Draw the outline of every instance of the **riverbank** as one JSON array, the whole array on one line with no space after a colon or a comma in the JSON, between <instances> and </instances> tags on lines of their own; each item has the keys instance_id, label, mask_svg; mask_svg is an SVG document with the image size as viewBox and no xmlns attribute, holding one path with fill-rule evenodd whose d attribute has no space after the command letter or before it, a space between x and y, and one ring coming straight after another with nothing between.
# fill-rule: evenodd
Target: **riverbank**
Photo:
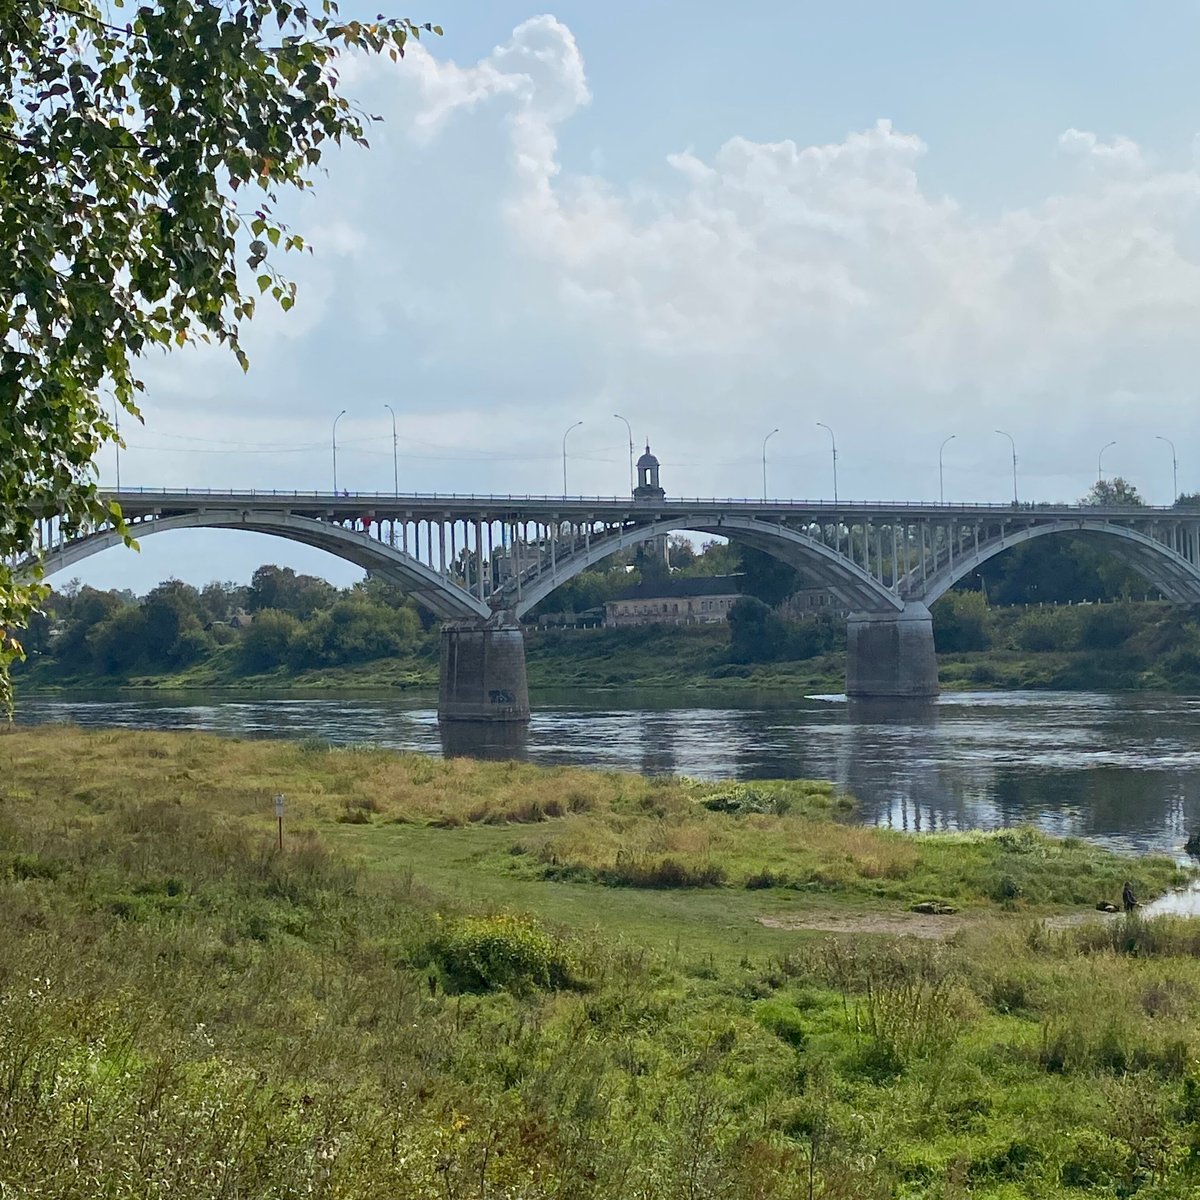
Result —
<instances>
[{"instance_id":1,"label":"riverbank","mask_svg":"<svg viewBox=\"0 0 1200 1200\"><path fill-rule=\"evenodd\" d=\"M985 610L968 597L942 617L937 639L949 647L937 656L943 690L1031 690L1160 691L1187 694L1200 691L1200 655L1188 649L1195 634L1191 613L1156 603L1035 609ZM716 624L692 627L651 626L627 629L528 630L526 647L529 684L536 689L579 688L801 694L837 694L845 687L845 654L838 650L795 661L733 662L727 626ZM51 661L33 661L18 672L18 686L38 691L124 687L154 690L208 690L231 688L253 692L370 690L436 691L438 679L437 640L429 636L415 651L349 665L310 667L281 666L250 672L237 644L218 647L200 661L172 671L118 673L72 672Z\"/></svg>"},{"instance_id":2,"label":"riverbank","mask_svg":"<svg viewBox=\"0 0 1200 1200\"><path fill-rule=\"evenodd\" d=\"M1090 923L1095 906L1131 877L1144 898L1179 881L1174 865L1025 833L912 837L845 824L850 802L822 783L724 785L293 744L59 728L0 733L0 1185L19 1196L144 1195L152 1186L176 1196L321 1194L328 1196L717 1197L814 1195L868 1197L1191 1195L1200 1130L1194 1009L1200 990L1200 934L1186 921ZM893 937L916 904L958 908L951 941ZM796 926L825 914L848 933L832 938ZM272 796L285 794L284 850L276 849ZM1051 912L1090 922L1062 930L1042 922Z\"/></svg>"}]
</instances>

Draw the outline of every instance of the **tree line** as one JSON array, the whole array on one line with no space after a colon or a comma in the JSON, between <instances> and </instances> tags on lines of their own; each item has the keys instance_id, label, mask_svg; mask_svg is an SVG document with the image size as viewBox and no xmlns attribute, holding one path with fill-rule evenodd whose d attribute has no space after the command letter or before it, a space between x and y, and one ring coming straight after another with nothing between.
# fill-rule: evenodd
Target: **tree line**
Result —
<instances>
[{"instance_id":1,"label":"tree line","mask_svg":"<svg viewBox=\"0 0 1200 1200\"><path fill-rule=\"evenodd\" d=\"M321 578L266 564L255 571L249 585L213 582L200 589L178 580L166 580L140 598L126 590L100 590L73 582L51 594L30 624L24 637L30 667L64 675L90 674L118 678L141 672L154 674L180 671L222 652L244 674L256 674L282 667L297 669L344 666L397 656L433 653L436 637L427 618L393 586L371 579L341 590Z\"/></svg>"}]
</instances>

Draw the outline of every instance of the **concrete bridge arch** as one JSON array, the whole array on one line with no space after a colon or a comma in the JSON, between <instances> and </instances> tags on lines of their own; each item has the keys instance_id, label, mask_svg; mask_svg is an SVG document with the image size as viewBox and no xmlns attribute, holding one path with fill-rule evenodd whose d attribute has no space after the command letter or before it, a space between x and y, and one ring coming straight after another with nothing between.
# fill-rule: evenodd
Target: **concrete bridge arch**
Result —
<instances>
[{"instance_id":1,"label":"concrete bridge arch","mask_svg":"<svg viewBox=\"0 0 1200 1200\"><path fill-rule=\"evenodd\" d=\"M910 577L901 582L901 593L917 595L926 606L931 606L957 583L994 557L1038 537L1058 535L1080 536L1102 543L1105 549L1126 563L1168 600L1183 603L1200 603L1200 569L1172 547L1135 528L1110 522L1091 521L1082 518L1036 524L1006 532L942 567L922 583Z\"/></svg>"},{"instance_id":2,"label":"concrete bridge arch","mask_svg":"<svg viewBox=\"0 0 1200 1200\"><path fill-rule=\"evenodd\" d=\"M516 616L523 616L554 591L605 558L667 534L685 531L725 537L732 541L757 549L801 570L820 585L828 588L850 610L883 613L904 611L905 601L864 569L819 540L781 524L749 516L735 515L712 520L685 517L657 520L642 525L630 526L592 542L584 549L558 560L552 569L535 574L521 590L520 598L511 597Z\"/></svg>"},{"instance_id":3,"label":"concrete bridge arch","mask_svg":"<svg viewBox=\"0 0 1200 1200\"><path fill-rule=\"evenodd\" d=\"M248 509L238 512L226 510L198 511L145 519L129 528L138 539L154 534L187 529L232 529L275 536L325 551L403 588L419 603L445 619L488 619L493 614L490 606L445 579L440 573L410 556L360 532L335 523L281 511L259 511ZM43 557L43 573L50 577L95 554L123 543L122 536L110 528L66 542Z\"/></svg>"}]
</instances>

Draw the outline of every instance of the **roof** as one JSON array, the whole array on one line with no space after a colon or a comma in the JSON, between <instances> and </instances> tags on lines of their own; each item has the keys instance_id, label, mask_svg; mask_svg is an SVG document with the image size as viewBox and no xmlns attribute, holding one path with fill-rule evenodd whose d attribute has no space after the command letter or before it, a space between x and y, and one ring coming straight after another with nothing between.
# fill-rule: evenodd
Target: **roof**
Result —
<instances>
[{"instance_id":1,"label":"roof","mask_svg":"<svg viewBox=\"0 0 1200 1200\"><path fill-rule=\"evenodd\" d=\"M637 461L637 466L639 469L644 468L657 467L660 465L658 460L650 451L649 445L647 442L645 452Z\"/></svg>"},{"instance_id":2,"label":"roof","mask_svg":"<svg viewBox=\"0 0 1200 1200\"><path fill-rule=\"evenodd\" d=\"M733 595L739 594L740 575L674 578L640 583L615 596L613 600L633 600L673 599Z\"/></svg>"}]
</instances>

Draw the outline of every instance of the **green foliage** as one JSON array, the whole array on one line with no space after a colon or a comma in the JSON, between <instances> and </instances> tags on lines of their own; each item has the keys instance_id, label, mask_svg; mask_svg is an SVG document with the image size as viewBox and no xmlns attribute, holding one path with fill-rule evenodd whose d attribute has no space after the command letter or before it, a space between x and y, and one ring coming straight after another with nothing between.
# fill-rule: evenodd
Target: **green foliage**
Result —
<instances>
[{"instance_id":1,"label":"green foliage","mask_svg":"<svg viewBox=\"0 0 1200 1200\"><path fill-rule=\"evenodd\" d=\"M742 590L748 595L772 607L778 605L801 586L802 578L797 570L774 556L750 547L740 546L739 551L742 578Z\"/></svg>"},{"instance_id":2,"label":"green foliage","mask_svg":"<svg viewBox=\"0 0 1200 1200\"><path fill-rule=\"evenodd\" d=\"M1110 480L1098 479L1080 501L1083 505L1141 507L1145 504L1135 485L1118 476Z\"/></svg>"},{"instance_id":3,"label":"green foliage","mask_svg":"<svg viewBox=\"0 0 1200 1200\"><path fill-rule=\"evenodd\" d=\"M870 919L897 915L892 899L825 905L812 892L772 911L842 920L845 935L830 937L758 921L772 897L761 892L666 894L516 878L500 866L513 832L493 825L434 829L418 819L444 805L498 812L520 799L559 797L562 828L612 809L627 831L636 812L700 811L704 820L745 830L776 819L748 802L743 815L704 808L721 786L323 747L65 728L0 734L5 767L0 840L0 1191L22 1197L281 1196L468 1198L721 1200L802 1196L860 1200L1113 1196L1184 1200L1195 1194L1200 1097L1195 1071L1200 964L1186 920L1155 927L1154 953L1114 952L1100 934L1123 922L1061 930L992 911L941 944L871 932ZM1019 831L917 842L938 848L943 876L971 876L982 856L1066 875L1105 870L1115 856ZM831 859L871 843L875 831L809 821L803 841L833 837ZM275 849L269 797L279 787L290 796L284 853ZM753 785L756 793L789 788L799 811L829 790L795 783ZM338 824L339 813L376 798L380 819L361 826ZM520 830L536 842L551 822ZM547 916L512 915L514 904ZM353 864L329 848L349 846Z\"/></svg>"},{"instance_id":4,"label":"green foliage","mask_svg":"<svg viewBox=\"0 0 1200 1200\"><path fill-rule=\"evenodd\" d=\"M329 608L336 596L336 589L325 580L310 575L297 575L294 570L267 564L258 568L254 573L246 595L246 606L252 612L271 610L286 613L301 620L307 620L317 612Z\"/></svg>"},{"instance_id":5,"label":"green foliage","mask_svg":"<svg viewBox=\"0 0 1200 1200\"><path fill-rule=\"evenodd\" d=\"M985 598L978 592L950 591L940 598L932 609L934 638L937 649L944 652L977 651L988 649L991 644L988 607Z\"/></svg>"},{"instance_id":6,"label":"green foliage","mask_svg":"<svg viewBox=\"0 0 1200 1200\"><path fill-rule=\"evenodd\" d=\"M1082 610L1073 606L1030 609L1020 617L1011 634L1012 641L1020 649L1035 652L1059 651L1076 649L1080 641L1080 615Z\"/></svg>"},{"instance_id":7,"label":"green foliage","mask_svg":"<svg viewBox=\"0 0 1200 1200\"><path fill-rule=\"evenodd\" d=\"M732 605L728 614L730 644L729 657L734 664L787 660L802 661L845 647L845 622L826 614L819 614L798 620L788 620L753 596L743 596Z\"/></svg>"},{"instance_id":8,"label":"green foliage","mask_svg":"<svg viewBox=\"0 0 1200 1200\"><path fill-rule=\"evenodd\" d=\"M365 118L338 90L337 56L346 49L399 54L420 29L409 20L343 21L331 0L317 12L280 0L249 0L233 6L198 0L158 0L140 5L117 25L110 11L87 0L65 7L47 0L0 4L0 433L0 704L8 699L8 664L22 652L13 631L26 625L41 596L36 570L12 565L33 553L36 521L56 514L66 530L111 525L123 531L119 509L100 496L88 468L100 446L118 436L102 393L137 417L135 398L142 388L133 364L150 350L201 340L224 344L246 368L239 331L267 290L286 311L296 292L271 262L272 249L302 250L305 243L272 215L279 188L309 188L328 146L348 139L365 146Z\"/></svg>"},{"instance_id":9,"label":"green foliage","mask_svg":"<svg viewBox=\"0 0 1200 1200\"><path fill-rule=\"evenodd\" d=\"M428 957L437 967L445 984L450 990L476 992L504 989L521 992L534 988L548 989L571 987L579 970L574 955L564 941L554 936L530 917L511 914L499 914L491 916L466 917L444 923L428 945Z\"/></svg>"},{"instance_id":10,"label":"green foliage","mask_svg":"<svg viewBox=\"0 0 1200 1200\"><path fill-rule=\"evenodd\" d=\"M1080 634L1080 646L1085 649L1112 649L1124 644L1136 631L1137 621L1131 606L1127 604L1089 606L1082 615Z\"/></svg>"},{"instance_id":11,"label":"green foliage","mask_svg":"<svg viewBox=\"0 0 1200 1200\"><path fill-rule=\"evenodd\" d=\"M53 593L46 607L54 622L36 657L43 677L77 677L90 671L103 676L129 677L135 671L169 673L222 657L221 648L231 648L222 658L228 670L252 675L286 667L335 667L432 654L432 644L410 602L400 596L400 607L393 606L393 596L357 586L342 593L323 581L269 565L256 571L250 589L213 582L200 591L174 580L155 587L141 602L125 593L101 593L89 588ZM295 611L259 607L249 619L240 602L254 597L257 603L272 595Z\"/></svg>"},{"instance_id":12,"label":"green foliage","mask_svg":"<svg viewBox=\"0 0 1200 1200\"><path fill-rule=\"evenodd\" d=\"M783 998L772 998L761 1002L755 1006L755 1017L762 1026L781 1040L796 1049L802 1049L806 1040L806 1032L803 1015L797 1007Z\"/></svg>"},{"instance_id":13,"label":"green foliage","mask_svg":"<svg viewBox=\"0 0 1200 1200\"><path fill-rule=\"evenodd\" d=\"M290 648L301 628L301 621L293 614L265 607L257 612L253 621L242 633L239 645L239 656L245 670L252 673L269 671L281 666L288 660Z\"/></svg>"}]
</instances>

